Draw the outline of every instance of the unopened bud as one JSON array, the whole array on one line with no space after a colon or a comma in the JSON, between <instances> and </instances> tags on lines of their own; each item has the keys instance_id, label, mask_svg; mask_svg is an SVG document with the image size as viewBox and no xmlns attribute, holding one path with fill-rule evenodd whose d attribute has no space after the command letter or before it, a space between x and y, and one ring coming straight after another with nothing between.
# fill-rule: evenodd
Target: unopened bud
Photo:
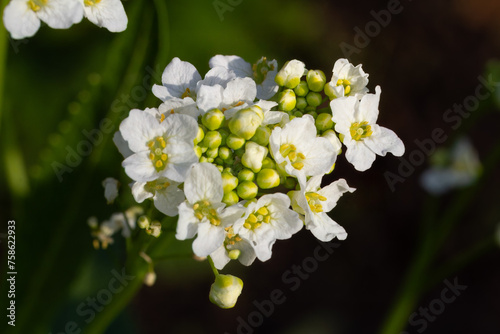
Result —
<instances>
[{"instance_id":1,"label":"unopened bud","mask_svg":"<svg viewBox=\"0 0 500 334\"><path fill-rule=\"evenodd\" d=\"M269 143L269 138L271 134L271 129L266 126L259 126L256 131L254 136L250 140L262 146L267 146Z\"/></svg>"},{"instance_id":2,"label":"unopened bud","mask_svg":"<svg viewBox=\"0 0 500 334\"><path fill-rule=\"evenodd\" d=\"M326 77L323 71L319 70L309 70L306 77L308 87L311 91L316 92L320 92L324 89L326 82Z\"/></svg>"},{"instance_id":3,"label":"unopened bud","mask_svg":"<svg viewBox=\"0 0 500 334\"><path fill-rule=\"evenodd\" d=\"M278 173L275 169L262 169L257 175L257 184L260 188L264 189L268 189L273 188L279 185L280 183L280 177Z\"/></svg>"},{"instance_id":4,"label":"unopened bud","mask_svg":"<svg viewBox=\"0 0 500 334\"><path fill-rule=\"evenodd\" d=\"M237 258L240 256L241 252L239 249L233 249L228 252L228 257L233 260L239 259Z\"/></svg>"},{"instance_id":5,"label":"unopened bud","mask_svg":"<svg viewBox=\"0 0 500 334\"><path fill-rule=\"evenodd\" d=\"M200 146L196 145L195 144L194 149L195 153L199 159L202 156L203 152L202 153L202 148Z\"/></svg>"},{"instance_id":6,"label":"unopened bud","mask_svg":"<svg viewBox=\"0 0 500 334\"><path fill-rule=\"evenodd\" d=\"M255 111L250 108L246 108L238 111L229 121L228 125L230 130L233 134L243 138L247 140L251 138L255 133L257 128L259 127L263 120L259 114Z\"/></svg>"},{"instance_id":7,"label":"unopened bud","mask_svg":"<svg viewBox=\"0 0 500 334\"><path fill-rule=\"evenodd\" d=\"M156 280L156 274L154 271L150 271L148 272L147 272L143 280L144 284L148 286L153 286Z\"/></svg>"},{"instance_id":8,"label":"unopened bud","mask_svg":"<svg viewBox=\"0 0 500 334\"><path fill-rule=\"evenodd\" d=\"M226 145L230 148L234 150L237 150L241 148L245 143L245 139L240 137L233 134L229 134L226 140Z\"/></svg>"},{"instance_id":9,"label":"unopened bud","mask_svg":"<svg viewBox=\"0 0 500 334\"><path fill-rule=\"evenodd\" d=\"M277 74L275 78L275 82L280 86L284 86L291 89L295 88L300 82L301 77L304 75L305 69L305 64L298 60L293 60L286 62L282 68Z\"/></svg>"},{"instance_id":10,"label":"unopened bud","mask_svg":"<svg viewBox=\"0 0 500 334\"><path fill-rule=\"evenodd\" d=\"M216 130L220 128L224 121L225 117L222 111L218 109L212 109L203 115L201 119L203 125L207 127L210 130Z\"/></svg>"},{"instance_id":11,"label":"unopened bud","mask_svg":"<svg viewBox=\"0 0 500 334\"><path fill-rule=\"evenodd\" d=\"M331 100L335 99L336 97L334 89L333 90L334 85L332 85L332 82L328 82L330 83L325 84L324 88L324 92L329 98Z\"/></svg>"},{"instance_id":12,"label":"unopened bud","mask_svg":"<svg viewBox=\"0 0 500 334\"><path fill-rule=\"evenodd\" d=\"M245 145L245 152L241 159L242 164L246 167L251 169L255 174L261 170L263 161L267 155L268 151L267 147L262 146L255 143L249 140Z\"/></svg>"},{"instance_id":13,"label":"unopened bud","mask_svg":"<svg viewBox=\"0 0 500 334\"><path fill-rule=\"evenodd\" d=\"M263 160L262 167L263 169L267 168L268 169L276 169L276 164L273 159L269 158L271 157L267 157Z\"/></svg>"},{"instance_id":14,"label":"unopened bud","mask_svg":"<svg viewBox=\"0 0 500 334\"><path fill-rule=\"evenodd\" d=\"M306 100L309 106L317 107L317 106L321 105L322 101L322 97L319 93L311 91L311 92L308 93L306 97Z\"/></svg>"},{"instance_id":15,"label":"unopened bud","mask_svg":"<svg viewBox=\"0 0 500 334\"><path fill-rule=\"evenodd\" d=\"M317 116L315 123L316 127L318 131L325 131L332 128L333 126L332 115L328 113L322 113Z\"/></svg>"},{"instance_id":16,"label":"unopened bud","mask_svg":"<svg viewBox=\"0 0 500 334\"><path fill-rule=\"evenodd\" d=\"M238 173L238 177L239 181L243 182L244 181L253 181L255 177L255 174L249 169L243 169Z\"/></svg>"},{"instance_id":17,"label":"unopened bud","mask_svg":"<svg viewBox=\"0 0 500 334\"><path fill-rule=\"evenodd\" d=\"M302 80L297 87L294 88L294 93L299 97L305 97L309 91L308 85L306 81Z\"/></svg>"},{"instance_id":18,"label":"unopened bud","mask_svg":"<svg viewBox=\"0 0 500 334\"><path fill-rule=\"evenodd\" d=\"M292 177L287 177L284 183L284 186L288 189L295 189L297 184L298 183L296 179Z\"/></svg>"},{"instance_id":19,"label":"unopened bud","mask_svg":"<svg viewBox=\"0 0 500 334\"><path fill-rule=\"evenodd\" d=\"M219 149L218 155L222 160L226 160L231 157L232 157L232 152L229 148L225 146L220 146Z\"/></svg>"},{"instance_id":20,"label":"unopened bud","mask_svg":"<svg viewBox=\"0 0 500 334\"><path fill-rule=\"evenodd\" d=\"M217 147L215 148L211 148L207 150L205 154L207 158L209 158L216 159L218 156L218 149Z\"/></svg>"},{"instance_id":21,"label":"unopened bud","mask_svg":"<svg viewBox=\"0 0 500 334\"><path fill-rule=\"evenodd\" d=\"M305 97L297 97L296 100L296 105L295 107L300 110L303 110L308 106L307 101Z\"/></svg>"},{"instance_id":22,"label":"unopened bud","mask_svg":"<svg viewBox=\"0 0 500 334\"><path fill-rule=\"evenodd\" d=\"M237 187L238 183L238 178L228 173L221 173L223 189L224 193L227 193L231 191Z\"/></svg>"},{"instance_id":23,"label":"unopened bud","mask_svg":"<svg viewBox=\"0 0 500 334\"><path fill-rule=\"evenodd\" d=\"M210 149L216 148L220 146L222 141L222 137L220 133L217 131L208 131L205 136L203 140L203 145L209 148Z\"/></svg>"},{"instance_id":24,"label":"unopened bud","mask_svg":"<svg viewBox=\"0 0 500 334\"><path fill-rule=\"evenodd\" d=\"M239 197L237 193L233 190L226 193L224 193L224 195L222 199L222 202L229 206L233 205L239 202Z\"/></svg>"},{"instance_id":25,"label":"unopened bud","mask_svg":"<svg viewBox=\"0 0 500 334\"><path fill-rule=\"evenodd\" d=\"M194 139L194 143L195 145L201 142L203 139L205 135L204 131L201 126L198 126L198 129L196 138Z\"/></svg>"},{"instance_id":26,"label":"unopened bud","mask_svg":"<svg viewBox=\"0 0 500 334\"><path fill-rule=\"evenodd\" d=\"M221 274L216 276L215 281L212 285L210 290L209 297L210 301L221 308L225 309L232 308L236 304L237 300L241 293L243 286L243 281L239 278L232 275L225 275Z\"/></svg>"},{"instance_id":27,"label":"unopened bud","mask_svg":"<svg viewBox=\"0 0 500 334\"><path fill-rule=\"evenodd\" d=\"M258 187L254 182L248 181L244 181L239 184L237 188L237 193L240 198L247 200L251 199L256 197L258 192Z\"/></svg>"},{"instance_id":28,"label":"unopened bud","mask_svg":"<svg viewBox=\"0 0 500 334\"><path fill-rule=\"evenodd\" d=\"M290 89L285 90L279 94L278 101L278 109L286 112L292 111L295 108L296 104L296 97L294 92Z\"/></svg>"},{"instance_id":29,"label":"unopened bud","mask_svg":"<svg viewBox=\"0 0 500 334\"><path fill-rule=\"evenodd\" d=\"M150 221L148 217L146 216L140 216L137 221L137 225L142 229L148 229L150 225Z\"/></svg>"},{"instance_id":30,"label":"unopened bud","mask_svg":"<svg viewBox=\"0 0 500 334\"><path fill-rule=\"evenodd\" d=\"M152 236L157 238L160 236L161 232L161 226L160 222L156 221L155 221L150 224L149 228L146 229L146 232Z\"/></svg>"}]
</instances>

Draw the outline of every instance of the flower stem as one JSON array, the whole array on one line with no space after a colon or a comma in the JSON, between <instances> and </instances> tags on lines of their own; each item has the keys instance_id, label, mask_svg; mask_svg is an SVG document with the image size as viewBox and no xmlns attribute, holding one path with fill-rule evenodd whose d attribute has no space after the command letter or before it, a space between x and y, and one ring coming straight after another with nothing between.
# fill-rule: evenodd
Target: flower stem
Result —
<instances>
[{"instance_id":1,"label":"flower stem","mask_svg":"<svg viewBox=\"0 0 500 334\"><path fill-rule=\"evenodd\" d=\"M211 257L210 256L206 257L208 258L209 263L211 267L215 277L216 277L220 274L219 273L215 266Z\"/></svg>"}]
</instances>

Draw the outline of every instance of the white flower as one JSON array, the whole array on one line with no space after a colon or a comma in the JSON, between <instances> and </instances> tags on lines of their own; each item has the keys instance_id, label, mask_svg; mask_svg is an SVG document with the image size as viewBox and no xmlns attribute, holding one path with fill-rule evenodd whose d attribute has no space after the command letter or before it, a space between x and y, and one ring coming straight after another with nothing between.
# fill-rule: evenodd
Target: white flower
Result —
<instances>
[{"instance_id":1,"label":"white flower","mask_svg":"<svg viewBox=\"0 0 500 334\"><path fill-rule=\"evenodd\" d=\"M81 21L83 17L83 8L79 0L11 0L4 10L3 17L4 25L14 39L20 39L33 36L38 30L40 26L40 21L45 22L49 27L57 29L67 29L72 25Z\"/></svg>"},{"instance_id":2,"label":"white flower","mask_svg":"<svg viewBox=\"0 0 500 334\"><path fill-rule=\"evenodd\" d=\"M437 151L434 156L434 160L441 159L446 161L438 162L437 166L432 167L424 172L421 176L420 180L421 186L431 194L440 195L455 188L467 187L477 180L481 170L481 165L479 161L477 152L467 138L460 138L449 151Z\"/></svg>"},{"instance_id":3,"label":"white flower","mask_svg":"<svg viewBox=\"0 0 500 334\"><path fill-rule=\"evenodd\" d=\"M144 182L152 181L160 177L165 177L171 180L179 182L184 181L188 167L199 160L195 153L193 141L198 131L198 124L192 117L180 114L171 115L160 122L148 112L135 109L130 111L129 115L120 125L120 131L124 139L128 142L129 148L134 154L126 158L123 162L126 174L135 181Z\"/></svg>"},{"instance_id":4,"label":"white flower","mask_svg":"<svg viewBox=\"0 0 500 334\"><path fill-rule=\"evenodd\" d=\"M142 203L146 198L152 198L155 206L158 210L168 216L174 217L174 216L178 215L178 206L185 200L184 192L179 187L180 183L162 177L153 181L145 182L135 182L132 187L132 193L135 199L138 203Z\"/></svg>"},{"instance_id":5,"label":"white flower","mask_svg":"<svg viewBox=\"0 0 500 334\"><path fill-rule=\"evenodd\" d=\"M338 59L334 65L332 79L325 87L325 91L328 96L333 99L345 96L351 96L362 95L368 92L366 86L368 83L368 75L362 69L362 64L358 65L355 67L346 59Z\"/></svg>"},{"instance_id":6,"label":"white flower","mask_svg":"<svg viewBox=\"0 0 500 334\"><path fill-rule=\"evenodd\" d=\"M117 180L113 178L109 177L104 180L103 180L102 184L105 190L105 194L104 195L106 199L108 204L112 204L118 195L118 190L119 184L118 180Z\"/></svg>"},{"instance_id":7,"label":"white flower","mask_svg":"<svg viewBox=\"0 0 500 334\"><path fill-rule=\"evenodd\" d=\"M253 103L256 96L256 84L251 78L235 78L227 82L226 87L218 84L212 85L214 86L201 85L198 92L197 105L201 112L205 113L210 110L216 108L224 112L227 119L231 118L237 111Z\"/></svg>"},{"instance_id":8,"label":"white flower","mask_svg":"<svg viewBox=\"0 0 500 334\"><path fill-rule=\"evenodd\" d=\"M290 209L290 201L289 197L281 193L264 195L255 202L248 203L244 216L236 221L233 226L234 233L238 234L241 238L249 241L254 249L256 255L262 262L270 259L272 252L271 248L275 241L287 239L297 232L302 228L303 224L296 212Z\"/></svg>"},{"instance_id":9,"label":"white flower","mask_svg":"<svg viewBox=\"0 0 500 334\"><path fill-rule=\"evenodd\" d=\"M313 117L309 115L305 115L302 117L293 119L282 128L278 127L274 128L269 139L270 147L273 156L277 164L284 167L286 173L298 178L300 185L305 184L307 176L323 175L329 171L335 162L337 156L333 146L328 139L316 136L317 132Z\"/></svg>"},{"instance_id":10,"label":"white flower","mask_svg":"<svg viewBox=\"0 0 500 334\"><path fill-rule=\"evenodd\" d=\"M111 32L121 32L125 30L128 23L128 19L122 3L120 0L83 0L84 9L86 18L96 25L107 29Z\"/></svg>"},{"instance_id":11,"label":"white flower","mask_svg":"<svg viewBox=\"0 0 500 334\"><path fill-rule=\"evenodd\" d=\"M381 90L377 85L375 94L366 94L359 100L355 96L344 97L332 100L330 104L332 111L332 119L335 123L335 131L343 135L343 143L347 147L346 158L358 171L364 171L370 168L377 155L384 156L389 152L396 156L401 156L404 152L405 148L403 143L392 130L380 126L376 124L379 112L378 108Z\"/></svg>"},{"instance_id":12,"label":"white flower","mask_svg":"<svg viewBox=\"0 0 500 334\"><path fill-rule=\"evenodd\" d=\"M225 205L222 201L223 195L223 189L221 173L215 166L209 163L196 163L190 168L186 179L184 183L184 189L186 200L179 205L179 215L176 236L177 240L185 240L194 237L197 233L197 237L193 243L193 251L197 256L204 257L212 253L223 244L225 237L224 228L228 226L237 218L241 217L244 210L238 206L233 206L224 210Z\"/></svg>"},{"instance_id":13,"label":"white flower","mask_svg":"<svg viewBox=\"0 0 500 334\"><path fill-rule=\"evenodd\" d=\"M163 101L173 98L182 99L186 98L189 101L193 103L196 99L197 82L201 80L201 76L193 65L188 62L182 61L179 58L175 57L166 67L162 75L162 85L154 85L152 89L154 95Z\"/></svg>"},{"instance_id":14,"label":"white flower","mask_svg":"<svg viewBox=\"0 0 500 334\"><path fill-rule=\"evenodd\" d=\"M225 227L225 238L223 244L216 250L210 255L213 261L216 268L222 270L227 263L232 259L238 259L243 265L247 266L251 265L254 261L256 257L254 249L249 241L234 233L233 227Z\"/></svg>"},{"instance_id":15,"label":"white flower","mask_svg":"<svg viewBox=\"0 0 500 334\"><path fill-rule=\"evenodd\" d=\"M277 73L277 67L278 65L276 60L269 61L263 56L256 64L252 65L239 56L230 56L216 55L210 59L209 64L211 68L222 67L234 72L237 77L248 77L254 79L257 85L257 92L256 97L259 99L268 99L274 96L277 92L279 87L275 82L274 79Z\"/></svg>"},{"instance_id":16,"label":"white flower","mask_svg":"<svg viewBox=\"0 0 500 334\"><path fill-rule=\"evenodd\" d=\"M189 115L197 120L198 116L201 114L195 103L189 98L183 99L168 99L161 104L158 108L158 115L160 119L174 113L183 114Z\"/></svg>"},{"instance_id":17,"label":"white flower","mask_svg":"<svg viewBox=\"0 0 500 334\"><path fill-rule=\"evenodd\" d=\"M345 192L352 192L356 190L348 186L346 181L342 178L321 189L321 182L322 176L314 176L309 179L304 189L299 191L292 191L288 194L292 199L292 206L294 210L304 215L306 228L312 232L315 237L324 242L331 241L335 236L340 240L344 240L347 236L346 231L326 214L335 207L338 200Z\"/></svg>"}]
</instances>

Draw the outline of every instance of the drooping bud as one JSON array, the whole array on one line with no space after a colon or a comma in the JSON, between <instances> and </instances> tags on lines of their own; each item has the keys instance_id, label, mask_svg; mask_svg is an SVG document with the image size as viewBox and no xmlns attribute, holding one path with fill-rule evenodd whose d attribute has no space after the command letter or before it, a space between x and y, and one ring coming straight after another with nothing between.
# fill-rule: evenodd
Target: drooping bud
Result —
<instances>
[{"instance_id":1,"label":"drooping bud","mask_svg":"<svg viewBox=\"0 0 500 334\"><path fill-rule=\"evenodd\" d=\"M248 181L244 181L239 184L237 188L237 193L240 198L244 199L249 200L256 197L258 192L258 187L254 182Z\"/></svg>"},{"instance_id":2,"label":"drooping bud","mask_svg":"<svg viewBox=\"0 0 500 334\"><path fill-rule=\"evenodd\" d=\"M305 64L298 60L293 60L286 62L282 68L277 74L275 78L275 82L280 86L284 86L291 89L295 88L300 82L301 77L304 75L305 69Z\"/></svg>"},{"instance_id":3,"label":"drooping bud","mask_svg":"<svg viewBox=\"0 0 500 334\"><path fill-rule=\"evenodd\" d=\"M263 161L267 155L269 150L265 147L251 141L248 141L245 145L245 152L241 159L242 164L246 167L251 169L255 174L261 170Z\"/></svg>"},{"instance_id":4,"label":"drooping bud","mask_svg":"<svg viewBox=\"0 0 500 334\"><path fill-rule=\"evenodd\" d=\"M260 188L264 189L268 189L273 188L279 185L280 183L280 177L278 173L275 169L262 169L257 175L257 184Z\"/></svg>"},{"instance_id":5,"label":"drooping bud","mask_svg":"<svg viewBox=\"0 0 500 334\"><path fill-rule=\"evenodd\" d=\"M215 130L219 129L222 124L223 124L225 117L222 111L218 109L212 109L203 115L201 119L202 120L202 124L208 128L210 130Z\"/></svg>"},{"instance_id":6,"label":"drooping bud","mask_svg":"<svg viewBox=\"0 0 500 334\"><path fill-rule=\"evenodd\" d=\"M324 89L326 82L326 77L323 71L319 70L309 70L306 77L308 87L311 91L316 92L320 92Z\"/></svg>"},{"instance_id":7,"label":"drooping bud","mask_svg":"<svg viewBox=\"0 0 500 334\"><path fill-rule=\"evenodd\" d=\"M209 297L210 301L221 308L225 309L232 308L236 304L237 300L241 293L243 286L243 281L239 278L232 275L225 275L221 274L216 276L215 282L212 285L210 290Z\"/></svg>"},{"instance_id":8,"label":"drooping bud","mask_svg":"<svg viewBox=\"0 0 500 334\"><path fill-rule=\"evenodd\" d=\"M229 121L228 125L230 130L233 134L238 136L247 140L251 138L255 133L257 128L261 125L263 118L254 110L250 108L246 108L238 111Z\"/></svg>"},{"instance_id":9,"label":"drooping bud","mask_svg":"<svg viewBox=\"0 0 500 334\"><path fill-rule=\"evenodd\" d=\"M295 108L296 104L296 97L294 91L290 89L285 90L279 94L278 99L278 109L286 112L292 111Z\"/></svg>"},{"instance_id":10,"label":"drooping bud","mask_svg":"<svg viewBox=\"0 0 500 334\"><path fill-rule=\"evenodd\" d=\"M143 282L145 285L149 286L153 286L156 281L156 277L157 277L155 272L153 271L148 271L144 277Z\"/></svg>"}]
</instances>

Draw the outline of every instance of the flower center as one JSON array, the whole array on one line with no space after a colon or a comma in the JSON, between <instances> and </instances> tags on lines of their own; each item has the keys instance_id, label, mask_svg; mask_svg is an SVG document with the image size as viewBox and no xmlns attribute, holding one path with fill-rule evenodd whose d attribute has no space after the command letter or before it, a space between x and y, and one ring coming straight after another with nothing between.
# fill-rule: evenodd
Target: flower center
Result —
<instances>
[{"instance_id":1,"label":"flower center","mask_svg":"<svg viewBox=\"0 0 500 334\"><path fill-rule=\"evenodd\" d=\"M241 241L242 239L239 235L235 234L233 229L231 225L230 227L225 228L226 234L226 238L224 242L224 246L227 248L228 245L233 245L237 242Z\"/></svg>"},{"instance_id":2,"label":"flower center","mask_svg":"<svg viewBox=\"0 0 500 334\"><path fill-rule=\"evenodd\" d=\"M205 218L213 225L218 227L221 223L216 211L212 206L210 202L206 200L196 202L193 206L195 216L200 222Z\"/></svg>"},{"instance_id":3,"label":"flower center","mask_svg":"<svg viewBox=\"0 0 500 334\"><path fill-rule=\"evenodd\" d=\"M93 6L101 2L101 0L84 0L85 7L86 6Z\"/></svg>"},{"instance_id":4,"label":"flower center","mask_svg":"<svg viewBox=\"0 0 500 334\"><path fill-rule=\"evenodd\" d=\"M158 172L164 169L166 165L168 159L168 155L162 151L165 149L166 145L165 139L160 136L148 142L147 145L149 147L150 151L149 157L153 164L155 168Z\"/></svg>"},{"instance_id":5,"label":"flower center","mask_svg":"<svg viewBox=\"0 0 500 334\"><path fill-rule=\"evenodd\" d=\"M196 95L194 93L193 94L189 88L186 88L185 92L181 95L182 100L183 99L189 97L191 97L194 101L196 97Z\"/></svg>"},{"instance_id":6,"label":"flower center","mask_svg":"<svg viewBox=\"0 0 500 334\"><path fill-rule=\"evenodd\" d=\"M39 11L41 8L47 4L48 0L29 0L27 3L31 10L32 10L35 12Z\"/></svg>"},{"instance_id":7,"label":"flower center","mask_svg":"<svg viewBox=\"0 0 500 334\"><path fill-rule=\"evenodd\" d=\"M312 211L316 213L323 212L323 208L321 202L327 200L327 198L317 193L311 192L309 192L305 194L306 199L311 210Z\"/></svg>"},{"instance_id":8,"label":"flower center","mask_svg":"<svg viewBox=\"0 0 500 334\"><path fill-rule=\"evenodd\" d=\"M269 223L271 219L271 216L269 211L266 206L263 206L256 211L250 214L243 225L246 229L253 230L257 229L258 228L263 224L261 223Z\"/></svg>"},{"instance_id":9,"label":"flower center","mask_svg":"<svg viewBox=\"0 0 500 334\"><path fill-rule=\"evenodd\" d=\"M357 141L361 141L360 140L371 136L373 132L372 133L371 126L367 124L369 123L366 121L359 123L352 123L352 124L350 128L350 133L352 138Z\"/></svg>"},{"instance_id":10,"label":"flower center","mask_svg":"<svg viewBox=\"0 0 500 334\"><path fill-rule=\"evenodd\" d=\"M288 157L293 167L299 170L301 170L304 166L303 160L307 159L306 158L304 154L299 152L298 154L296 151L296 147L292 144L282 144L280 148L280 153L281 153L283 157Z\"/></svg>"},{"instance_id":11,"label":"flower center","mask_svg":"<svg viewBox=\"0 0 500 334\"><path fill-rule=\"evenodd\" d=\"M154 180L156 181L151 181L146 183L145 189L150 192L152 193L165 189L170 186L170 183L167 181L163 181L163 182L159 180Z\"/></svg>"},{"instance_id":12,"label":"flower center","mask_svg":"<svg viewBox=\"0 0 500 334\"><path fill-rule=\"evenodd\" d=\"M257 63L253 64L252 68L253 72L253 77L256 84L262 84L262 82L266 79L267 75L268 72L274 70L274 65L268 63L267 58L263 57L264 58L260 59Z\"/></svg>"},{"instance_id":13,"label":"flower center","mask_svg":"<svg viewBox=\"0 0 500 334\"><path fill-rule=\"evenodd\" d=\"M337 82L337 86L341 86L340 85L344 86L344 95L347 96L350 94L351 90L351 82L347 79L339 79Z\"/></svg>"}]
</instances>

